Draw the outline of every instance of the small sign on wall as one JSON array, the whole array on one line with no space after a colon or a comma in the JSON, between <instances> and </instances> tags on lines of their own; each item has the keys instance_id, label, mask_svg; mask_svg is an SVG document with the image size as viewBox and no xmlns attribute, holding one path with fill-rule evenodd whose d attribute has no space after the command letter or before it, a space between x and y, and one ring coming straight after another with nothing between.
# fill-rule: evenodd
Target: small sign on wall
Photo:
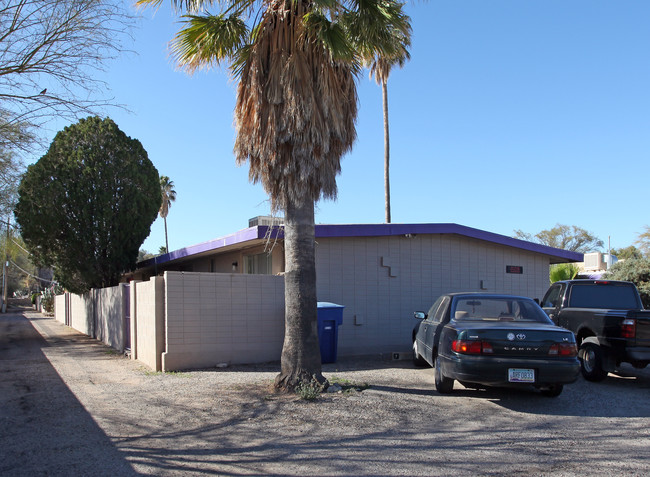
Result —
<instances>
[{"instance_id":1,"label":"small sign on wall","mask_svg":"<svg viewBox=\"0 0 650 477\"><path fill-rule=\"evenodd\" d=\"M507 265L506 268L506 273L513 274L523 274L523 266L519 266Z\"/></svg>"}]
</instances>

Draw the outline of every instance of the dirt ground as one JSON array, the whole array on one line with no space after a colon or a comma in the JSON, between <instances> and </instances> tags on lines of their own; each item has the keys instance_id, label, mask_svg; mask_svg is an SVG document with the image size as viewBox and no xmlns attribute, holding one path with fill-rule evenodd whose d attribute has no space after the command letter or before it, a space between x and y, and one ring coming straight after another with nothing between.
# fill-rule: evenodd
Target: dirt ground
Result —
<instances>
[{"instance_id":1,"label":"dirt ground","mask_svg":"<svg viewBox=\"0 0 650 477\"><path fill-rule=\"evenodd\" d=\"M234 475L334 475L377 476L414 475L647 475L650 468L650 370L627 368L598 385L579 379L554 400L535 392L506 390L474 391L456 384L455 393L446 397L436 393L431 369L413 367L409 361L392 361L374 357L359 359L339 358L339 363L324 365L324 374L332 381L370 385L367 389L325 395L311 403L293 396L272 394L269 388L279 368L279 363L164 374L156 373L97 342L35 312L21 311L0 315L0 474L4 476L66 475L119 476L146 475L177 476Z\"/></svg>"}]
</instances>

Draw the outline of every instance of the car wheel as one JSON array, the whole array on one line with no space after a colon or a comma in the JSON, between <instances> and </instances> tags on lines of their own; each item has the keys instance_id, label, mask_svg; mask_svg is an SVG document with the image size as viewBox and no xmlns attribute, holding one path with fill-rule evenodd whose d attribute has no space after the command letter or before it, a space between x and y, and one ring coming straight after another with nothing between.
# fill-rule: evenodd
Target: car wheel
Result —
<instances>
[{"instance_id":1,"label":"car wheel","mask_svg":"<svg viewBox=\"0 0 650 477\"><path fill-rule=\"evenodd\" d=\"M417 341L415 339L413 342L413 362L415 366L421 367L426 365L427 363L421 356L418 351L417 345Z\"/></svg>"},{"instance_id":2,"label":"car wheel","mask_svg":"<svg viewBox=\"0 0 650 477\"><path fill-rule=\"evenodd\" d=\"M541 394L544 396L549 397L556 397L560 395L562 393L563 389L563 385L561 384L555 384L541 390Z\"/></svg>"},{"instance_id":3,"label":"car wheel","mask_svg":"<svg viewBox=\"0 0 650 477\"><path fill-rule=\"evenodd\" d=\"M438 355L435 362L435 383L437 391L442 394L448 394L452 392L454 383L454 380L445 376L442 372L440 360Z\"/></svg>"},{"instance_id":4,"label":"car wheel","mask_svg":"<svg viewBox=\"0 0 650 477\"><path fill-rule=\"evenodd\" d=\"M602 381L607 376L607 372L603 368L603 352L601 346L587 338L580 346L580 354L581 370L583 377L587 380L595 382Z\"/></svg>"}]
</instances>

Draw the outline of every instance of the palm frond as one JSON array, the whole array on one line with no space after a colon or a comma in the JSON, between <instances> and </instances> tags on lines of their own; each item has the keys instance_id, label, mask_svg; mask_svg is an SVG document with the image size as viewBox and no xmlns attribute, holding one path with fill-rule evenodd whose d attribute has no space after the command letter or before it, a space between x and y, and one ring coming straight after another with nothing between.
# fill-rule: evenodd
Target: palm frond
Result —
<instances>
[{"instance_id":1,"label":"palm frond","mask_svg":"<svg viewBox=\"0 0 650 477\"><path fill-rule=\"evenodd\" d=\"M389 58L398 58L408 52L412 30L409 17L403 10L404 4L393 0L353 0L354 7L343 14L341 20L345 27L351 41L360 56L367 61L378 56Z\"/></svg>"},{"instance_id":2,"label":"palm frond","mask_svg":"<svg viewBox=\"0 0 650 477\"><path fill-rule=\"evenodd\" d=\"M330 21L330 19L320 11L313 11L306 14L303 18L304 25L307 32L315 36L329 52L334 61L344 61L349 62L354 60L355 56L355 52L347 38L346 31L340 23Z\"/></svg>"},{"instance_id":3,"label":"palm frond","mask_svg":"<svg viewBox=\"0 0 650 477\"><path fill-rule=\"evenodd\" d=\"M228 16L222 14L201 16L197 15L186 15L184 23L185 27L180 30L171 43L172 56L179 66L191 73L201 68L208 68L219 65L223 60L231 59L238 56L238 51L245 45L248 38L248 29L243 19L236 14L232 14Z\"/></svg>"}]
</instances>

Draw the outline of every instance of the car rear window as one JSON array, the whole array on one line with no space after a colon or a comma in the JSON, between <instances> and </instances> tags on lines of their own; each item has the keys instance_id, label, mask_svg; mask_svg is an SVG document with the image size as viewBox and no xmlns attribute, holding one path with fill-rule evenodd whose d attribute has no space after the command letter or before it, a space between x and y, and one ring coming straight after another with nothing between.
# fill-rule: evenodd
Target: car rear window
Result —
<instances>
[{"instance_id":1,"label":"car rear window","mask_svg":"<svg viewBox=\"0 0 650 477\"><path fill-rule=\"evenodd\" d=\"M496 297L461 297L456 300L452 315L455 320L460 321L529 321L547 323L551 322L548 317L532 300L520 298Z\"/></svg>"},{"instance_id":2,"label":"car rear window","mask_svg":"<svg viewBox=\"0 0 650 477\"><path fill-rule=\"evenodd\" d=\"M576 308L624 309L636 309L640 308L635 289L630 285L599 284L591 283L574 284L569 298L569 306Z\"/></svg>"}]
</instances>

